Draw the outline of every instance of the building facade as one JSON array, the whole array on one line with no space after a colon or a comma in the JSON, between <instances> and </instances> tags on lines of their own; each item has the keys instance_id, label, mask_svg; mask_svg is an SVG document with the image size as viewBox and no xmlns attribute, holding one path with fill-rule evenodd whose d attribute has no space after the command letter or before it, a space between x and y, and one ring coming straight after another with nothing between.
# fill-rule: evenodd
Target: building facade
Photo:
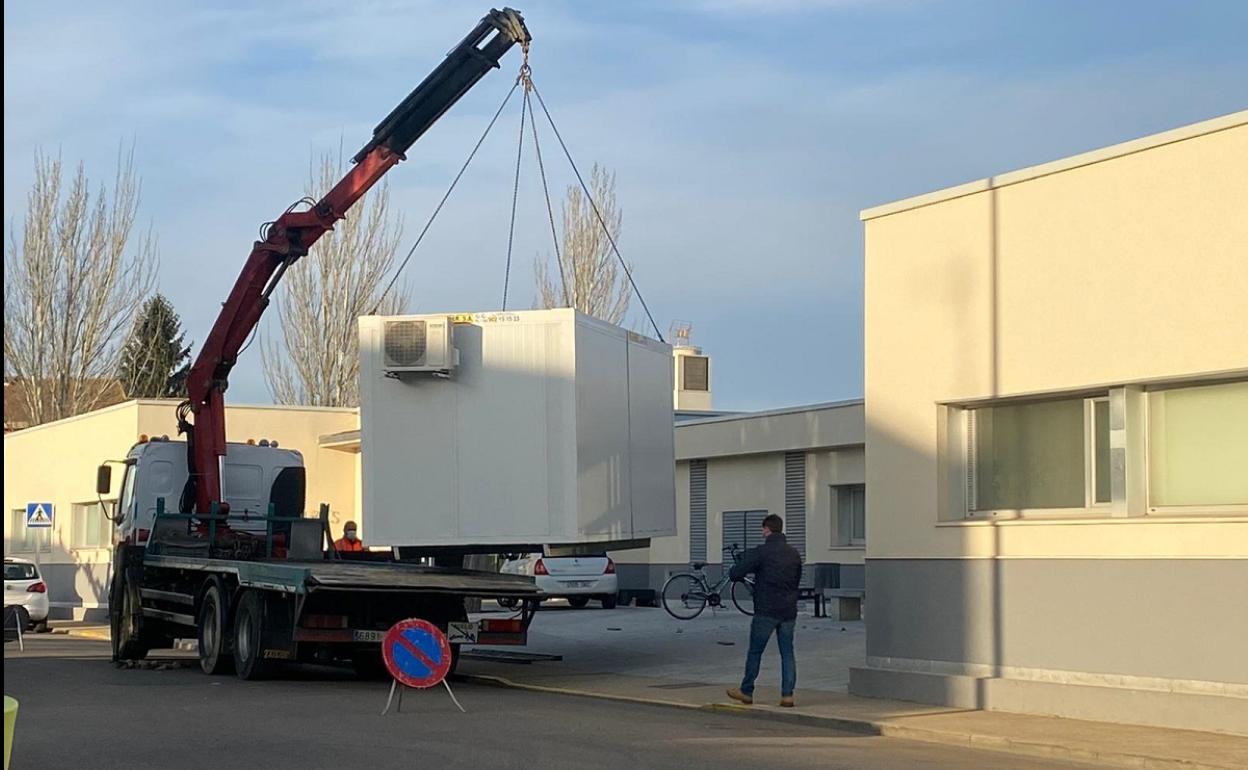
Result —
<instances>
[{"instance_id":1,"label":"building facade","mask_svg":"<svg viewBox=\"0 0 1248 770\"><path fill-rule=\"evenodd\" d=\"M852 671L851 693L1093 719L1248 733L1248 302L1248 111L1143 139L865 211L866 456L868 629L866 666Z\"/></svg>"},{"instance_id":2,"label":"building facade","mask_svg":"<svg viewBox=\"0 0 1248 770\"><path fill-rule=\"evenodd\" d=\"M759 544L762 518L771 512L783 516L788 540L801 552L806 564L803 581L810 587L860 588L864 581L865 527L864 412L861 400L758 412L683 419L675 427L677 511L677 536L653 539L649 548L614 553L623 592L658 592L671 573L687 570L692 561L705 561L712 577L731 559L725 549L734 543L744 549Z\"/></svg>"},{"instance_id":3,"label":"building facade","mask_svg":"<svg viewBox=\"0 0 1248 770\"><path fill-rule=\"evenodd\" d=\"M176 434L176 400L132 400L75 417L4 434L5 554L39 561L49 592L54 618L99 616L107 607L113 528L103 511L96 490L96 469L103 461L124 459L131 446L142 438ZM308 472L306 504L313 515L322 503L329 503L335 529L356 515L356 457L318 449L318 436L355 427L359 419L354 409L231 406L227 408L227 440L276 439L281 446L301 450ZM28 502L53 502L54 520L51 530L25 528L25 509ZM113 495L119 491L119 479L114 480Z\"/></svg>"}]
</instances>

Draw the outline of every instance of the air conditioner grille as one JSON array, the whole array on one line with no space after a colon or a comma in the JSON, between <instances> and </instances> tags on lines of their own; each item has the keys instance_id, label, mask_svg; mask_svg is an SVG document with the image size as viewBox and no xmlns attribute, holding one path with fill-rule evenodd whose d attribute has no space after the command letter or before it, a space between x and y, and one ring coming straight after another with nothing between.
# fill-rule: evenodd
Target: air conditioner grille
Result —
<instances>
[{"instance_id":1,"label":"air conditioner grille","mask_svg":"<svg viewBox=\"0 0 1248 770\"><path fill-rule=\"evenodd\" d=\"M689 355L683 357L684 366L683 371L683 389L687 391L709 391L709 362L708 357Z\"/></svg>"},{"instance_id":2,"label":"air conditioner grille","mask_svg":"<svg viewBox=\"0 0 1248 770\"><path fill-rule=\"evenodd\" d=\"M424 363L427 350L426 322L421 320L386 321L384 332L384 350L387 364L393 366L418 366Z\"/></svg>"}]
</instances>

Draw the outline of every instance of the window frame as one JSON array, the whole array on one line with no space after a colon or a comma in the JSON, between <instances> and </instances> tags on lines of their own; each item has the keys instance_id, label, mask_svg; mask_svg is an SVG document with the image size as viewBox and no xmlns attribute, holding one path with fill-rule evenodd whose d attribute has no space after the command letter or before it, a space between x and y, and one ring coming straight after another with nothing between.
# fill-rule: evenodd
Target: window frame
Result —
<instances>
[{"instance_id":1,"label":"window frame","mask_svg":"<svg viewBox=\"0 0 1248 770\"><path fill-rule=\"evenodd\" d=\"M1248 380L1230 379L1193 382L1159 386L1147 389L1144 394L1142 434L1144 445L1144 466L1140 469L1144 482L1144 515L1163 517L1169 516L1184 517L1207 515L1248 515L1248 503L1240 504L1154 505L1154 497L1152 468L1153 456L1153 435L1151 399L1158 393L1223 384L1242 382L1248 382Z\"/></svg>"},{"instance_id":2,"label":"window frame","mask_svg":"<svg viewBox=\"0 0 1248 770\"><path fill-rule=\"evenodd\" d=\"M26 508L18 509L14 508L10 513L11 519L9 529L8 547L10 555L25 554L46 553L50 554L52 550L52 528L39 528L32 532L25 522ZM19 540L14 536L19 529L22 533L20 542L22 547L17 547ZM39 532L48 532L47 537L41 538ZM28 540L32 545L27 547Z\"/></svg>"},{"instance_id":3,"label":"window frame","mask_svg":"<svg viewBox=\"0 0 1248 770\"><path fill-rule=\"evenodd\" d=\"M111 549L113 545L115 524L105 514L110 504L116 509L117 500L106 499L84 502L79 502L71 504L71 529L69 541L71 550L76 551ZM101 537L108 536L102 544L83 544L79 539L79 513L87 515L98 515L101 520Z\"/></svg>"},{"instance_id":4,"label":"window frame","mask_svg":"<svg viewBox=\"0 0 1248 770\"><path fill-rule=\"evenodd\" d=\"M1170 518L1174 520L1248 516L1248 504L1155 505L1153 501L1153 463L1157 447L1154 441L1150 400L1159 392L1231 383L1248 383L1248 370L1223 376L1173 378L1117 384L997 398L936 402L937 462L937 524L947 525L960 523L977 524L1017 520L1112 519ZM1085 506L1076 508L975 509L975 439L972 414L975 410L1022 403L1083 399L1085 416ZM1095 415L1097 402L1109 397L1108 420L1110 503L1095 501L1096 460Z\"/></svg>"},{"instance_id":5,"label":"window frame","mask_svg":"<svg viewBox=\"0 0 1248 770\"><path fill-rule=\"evenodd\" d=\"M865 502L866 492L866 484L862 482L852 482L848 483L829 484L830 493L830 528L831 540L829 547L833 549L861 549L866 547L866 506ZM862 513L863 523L863 538L855 538L853 532L853 511L851 507L848 537L842 538L840 512L841 494L850 493L856 489L861 489L863 501Z\"/></svg>"},{"instance_id":6,"label":"window frame","mask_svg":"<svg viewBox=\"0 0 1248 770\"><path fill-rule=\"evenodd\" d=\"M1111 509L1113 505L1113 463L1110 459L1110 498L1101 502L1096 499L1097 490L1096 488L1098 467L1097 458L1097 427L1096 404L1103 403L1107 405L1106 417L1112 432L1112 410L1110 395L1084 398L1085 472L1085 507L1089 509ZM1112 437L1107 440L1112 455Z\"/></svg>"},{"instance_id":7,"label":"window frame","mask_svg":"<svg viewBox=\"0 0 1248 770\"><path fill-rule=\"evenodd\" d=\"M964 509L960 518L969 520L1041 518L1067 518L1092 515L1106 516L1113 507L1112 492L1114 484L1111 476L1111 501L1099 503L1095 502L1095 453L1094 404L1099 401L1109 402L1111 397L1109 392L1097 392L1092 394L1070 394L983 403L960 408L963 433L962 462L965 472ZM977 495L977 454L973 412L978 410L1026 404L1082 400L1083 424L1082 437L1084 456L1083 506L1076 507L1016 508L974 508Z\"/></svg>"}]
</instances>

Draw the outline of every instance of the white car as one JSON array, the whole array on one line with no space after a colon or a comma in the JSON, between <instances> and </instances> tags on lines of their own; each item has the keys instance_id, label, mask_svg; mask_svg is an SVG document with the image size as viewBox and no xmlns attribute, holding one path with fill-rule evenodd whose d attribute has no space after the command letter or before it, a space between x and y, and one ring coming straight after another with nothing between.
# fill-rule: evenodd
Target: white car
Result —
<instances>
[{"instance_id":1,"label":"white car","mask_svg":"<svg viewBox=\"0 0 1248 770\"><path fill-rule=\"evenodd\" d=\"M17 606L19 616L28 627L22 630L32 629L42 632L48 629L49 603L46 584L43 580L36 565L32 562L22 559L6 557L4 561L4 607Z\"/></svg>"},{"instance_id":2,"label":"white car","mask_svg":"<svg viewBox=\"0 0 1248 770\"><path fill-rule=\"evenodd\" d=\"M618 585L615 564L606 554L557 557L544 556L540 554L529 554L522 557L506 561L501 568L501 573L532 576L539 588L550 598L565 598L573 608L584 608L592 598L601 601L603 609L614 609L617 603Z\"/></svg>"}]
</instances>

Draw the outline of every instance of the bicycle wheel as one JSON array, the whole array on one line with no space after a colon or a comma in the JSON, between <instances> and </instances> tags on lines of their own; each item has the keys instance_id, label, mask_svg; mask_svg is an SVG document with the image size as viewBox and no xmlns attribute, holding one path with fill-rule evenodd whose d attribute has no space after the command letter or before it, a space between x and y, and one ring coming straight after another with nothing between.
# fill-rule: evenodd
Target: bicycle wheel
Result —
<instances>
[{"instance_id":1,"label":"bicycle wheel","mask_svg":"<svg viewBox=\"0 0 1248 770\"><path fill-rule=\"evenodd\" d=\"M707 593L704 583L695 575L688 573L680 573L668 578L662 590L662 600L665 610L677 620L690 620L698 616L707 605Z\"/></svg>"},{"instance_id":2,"label":"bicycle wheel","mask_svg":"<svg viewBox=\"0 0 1248 770\"><path fill-rule=\"evenodd\" d=\"M749 616L754 615L753 583L746 581L737 581L732 584L730 592L731 598L734 605L741 612Z\"/></svg>"}]
</instances>

